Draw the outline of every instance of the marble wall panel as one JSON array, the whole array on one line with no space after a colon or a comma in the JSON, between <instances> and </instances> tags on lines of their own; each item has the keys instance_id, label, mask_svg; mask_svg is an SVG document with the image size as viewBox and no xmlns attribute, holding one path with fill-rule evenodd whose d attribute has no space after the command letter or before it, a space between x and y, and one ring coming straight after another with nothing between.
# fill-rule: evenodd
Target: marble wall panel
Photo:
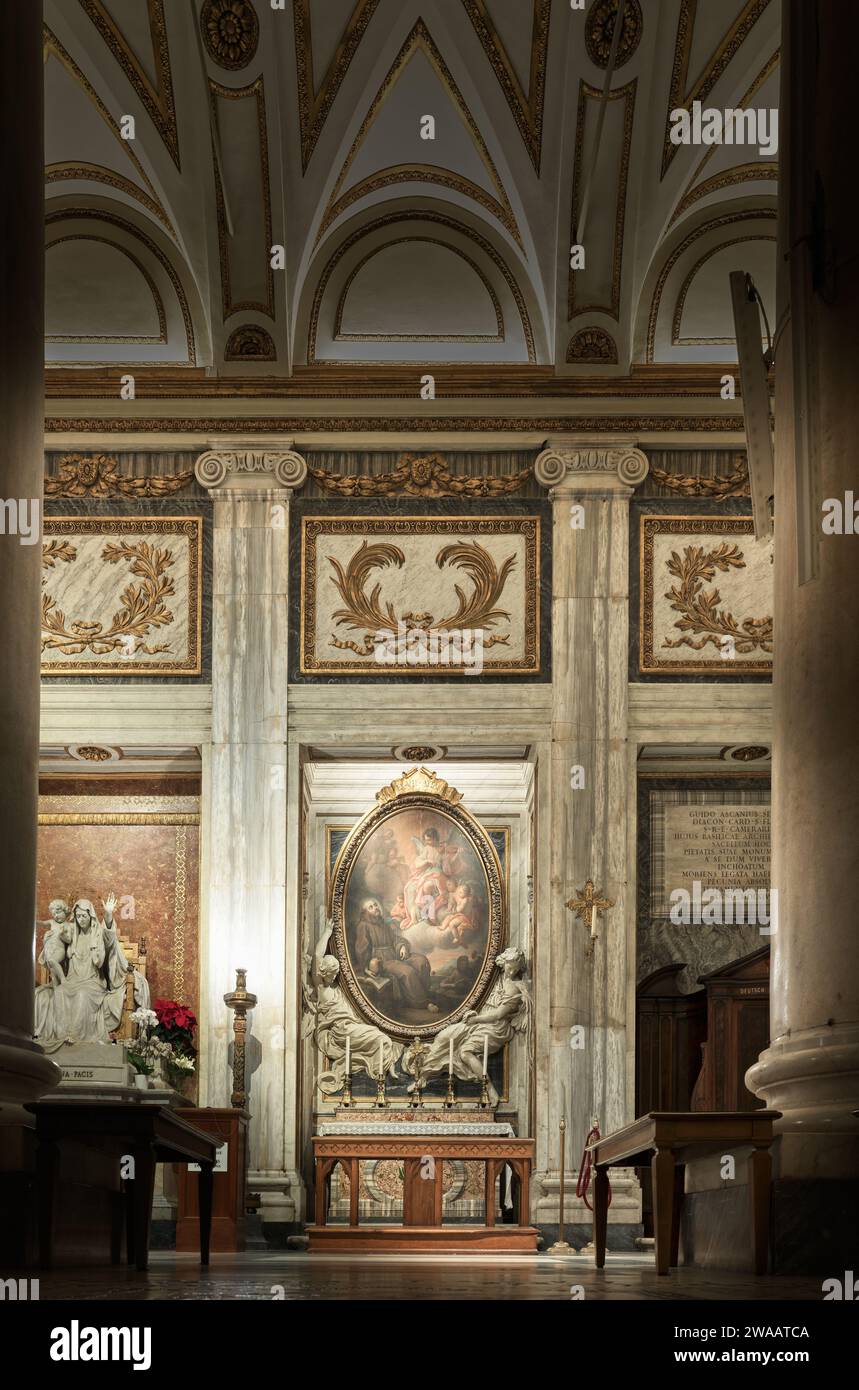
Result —
<instances>
[{"instance_id":1,"label":"marble wall panel","mask_svg":"<svg viewBox=\"0 0 859 1390\"><path fill-rule=\"evenodd\" d=\"M146 941L148 978L153 998L169 998L199 1008L199 798L195 796L105 796L85 794L72 796L42 795L39 801L37 918L46 921L50 899L60 896L70 903L77 898L89 898L100 912L102 898L113 891L119 900L116 916L119 935L131 941ZM43 930L37 930L37 940L40 946Z\"/></svg>"},{"instance_id":2,"label":"marble wall panel","mask_svg":"<svg viewBox=\"0 0 859 1390\"><path fill-rule=\"evenodd\" d=\"M630 520L630 613L636 615L630 625L629 679L636 681L669 680L771 680L773 633L773 585L772 544L755 541L749 503L739 498L714 502L698 499L668 501L633 501Z\"/></svg>"},{"instance_id":3,"label":"marble wall panel","mask_svg":"<svg viewBox=\"0 0 859 1390\"><path fill-rule=\"evenodd\" d=\"M290 587L295 600L290 605L291 681L355 679L391 682L462 679L464 662L445 664L429 661L382 663L376 659L375 633L387 628L396 636L399 621L409 630L420 626L438 631L468 629L482 632L482 669L470 671L467 680L550 680L551 529L547 505L540 503L444 500L425 501L406 498L378 498L371 502L301 501L292 505Z\"/></svg>"},{"instance_id":4,"label":"marble wall panel","mask_svg":"<svg viewBox=\"0 0 859 1390\"><path fill-rule=\"evenodd\" d=\"M671 922L669 915L670 890L683 887L691 891L690 882L669 882L676 859L668 845L668 861L666 866L666 832L670 835L673 813L679 810L708 809L737 810L765 818L771 800L768 778L658 778L639 779L638 819L637 981L669 963L682 962L687 966L679 978L682 991L693 992L700 976L754 951L771 940L754 924L684 924ZM745 879L737 875L732 882L717 881L712 871L700 882L723 888L744 886ZM768 873L758 869L754 876L755 885L763 881L769 886ZM679 817L674 817L675 828L684 833ZM727 843L719 852L726 856L732 848Z\"/></svg>"},{"instance_id":5,"label":"marble wall panel","mask_svg":"<svg viewBox=\"0 0 859 1390\"><path fill-rule=\"evenodd\" d=\"M211 672L212 502L172 498L139 500L51 499L45 503L43 534L43 630L42 677L53 682L144 682L152 680L181 683L207 682Z\"/></svg>"}]
</instances>

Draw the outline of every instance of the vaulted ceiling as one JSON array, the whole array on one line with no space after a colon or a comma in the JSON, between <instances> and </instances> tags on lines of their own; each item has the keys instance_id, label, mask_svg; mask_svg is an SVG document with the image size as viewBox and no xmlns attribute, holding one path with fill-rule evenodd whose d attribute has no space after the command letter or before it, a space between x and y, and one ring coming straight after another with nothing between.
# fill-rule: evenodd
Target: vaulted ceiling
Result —
<instances>
[{"instance_id":1,"label":"vaulted ceiling","mask_svg":"<svg viewBox=\"0 0 859 1390\"><path fill-rule=\"evenodd\" d=\"M734 267L751 270L772 315L776 181L775 158L747 145L674 146L668 138L668 112L697 100L719 107L777 107L779 0L626 0L614 72L604 93L617 0L590 0L584 13L563 0L273 0L157 0L45 0L47 356L50 365L131 364L282 376L305 364L384 363L553 364L558 373L625 373L635 363L717 362L735 360L727 276ZM569 267L577 227L585 252L584 270Z\"/></svg>"}]
</instances>

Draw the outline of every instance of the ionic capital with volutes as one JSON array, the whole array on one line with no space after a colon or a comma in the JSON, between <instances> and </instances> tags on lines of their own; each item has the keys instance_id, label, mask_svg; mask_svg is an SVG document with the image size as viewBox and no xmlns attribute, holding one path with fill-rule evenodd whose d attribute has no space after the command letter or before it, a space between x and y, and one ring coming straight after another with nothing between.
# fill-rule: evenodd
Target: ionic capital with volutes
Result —
<instances>
[{"instance_id":1,"label":"ionic capital with volutes","mask_svg":"<svg viewBox=\"0 0 859 1390\"><path fill-rule=\"evenodd\" d=\"M629 438L609 437L596 442L580 436L568 435L551 438L535 461L534 474L537 482L550 489L550 498L590 492L611 493L628 496L643 482L649 472L649 463L644 453Z\"/></svg>"},{"instance_id":2,"label":"ionic capital with volutes","mask_svg":"<svg viewBox=\"0 0 859 1390\"><path fill-rule=\"evenodd\" d=\"M262 440L246 438L211 440L209 449L198 457L194 470L196 479L203 487L222 495L229 492L249 494L285 489L291 492L301 488L308 474L306 459L292 448L293 440L267 437Z\"/></svg>"}]
</instances>

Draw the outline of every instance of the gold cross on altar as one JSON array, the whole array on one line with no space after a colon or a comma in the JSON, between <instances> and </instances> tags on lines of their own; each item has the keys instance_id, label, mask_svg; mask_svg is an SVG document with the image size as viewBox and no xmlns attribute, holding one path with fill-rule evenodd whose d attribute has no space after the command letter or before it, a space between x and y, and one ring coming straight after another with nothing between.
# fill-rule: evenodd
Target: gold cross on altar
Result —
<instances>
[{"instance_id":1,"label":"gold cross on altar","mask_svg":"<svg viewBox=\"0 0 859 1390\"><path fill-rule=\"evenodd\" d=\"M597 913L602 912L615 905L615 901L600 896L595 890L593 880L589 878L586 882L584 888L575 890L578 896L571 899L566 903L567 908L575 912L576 917L580 919L589 930L591 944L596 938ZM592 951L592 943L588 949Z\"/></svg>"}]
</instances>

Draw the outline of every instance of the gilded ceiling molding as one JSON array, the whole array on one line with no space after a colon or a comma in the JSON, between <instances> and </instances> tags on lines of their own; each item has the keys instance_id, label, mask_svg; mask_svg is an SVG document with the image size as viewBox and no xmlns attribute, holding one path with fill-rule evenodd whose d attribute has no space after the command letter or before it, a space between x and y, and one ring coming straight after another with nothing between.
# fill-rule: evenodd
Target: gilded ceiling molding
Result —
<instances>
[{"instance_id":1,"label":"gilded ceiling molding","mask_svg":"<svg viewBox=\"0 0 859 1390\"><path fill-rule=\"evenodd\" d=\"M126 248L107 238L82 234L70 234L46 243L45 252L67 242L83 241L107 245L127 258L136 268L144 279L153 299L159 326L159 333L155 335L124 335L120 336L106 335L77 334L57 335L45 333L45 341L53 343L83 343L94 342L116 344L167 344L167 322L162 298L155 283L146 267Z\"/></svg>"},{"instance_id":2,"label":"gilded ceiling molding","mask_svg":"<svg viewBox=\"0 0 859 1390\"><path fill-rule=\"evenodd\" d=\"M291 448L292 440L287 440L281 445L275 445L273 441L260 446L244 441L224 441L229 447L209 449L199 456L194 466L194 475L198 483L206 489L220 489L226 484L227 488L247 491L271 488L295 490L302 486L307 476L308 468L305 458Z\"/></svg>"},{"instance_id":3,"label":"gilded ceiling molding","mask_svg":"<svg viewBox=\"0 0 859 1390\"><path fill-rule=\"evenodd\" d=\"M181 169L179 150L178 129L172 83L171 69L163 0L147 0L150 33L157 76L157 86L153 87L151 80L116 23L101 0L78 0L82 7L94 24L140 99L168 150L177 169Z\"/></svg>"},{"instance_id":4,"label":"gilded ceiling molding","mask_svg":"<svg viewBox=\"0 0 859 1390\"><path fill-rule=\"evenodd\" d=\"M704 497L716 499L750 496L750 483L747 465L742 461L731 474L710 476L674 474L651 465L650 474L653 482L680 496L689 497Z\"/></svg>"},{"instance_id":5,"label":"gilded ceiling molding","mask_svg":"<svg viewBox=\"0 0 859 1390\"><path fill-rule=\"evenodd\" d=\"M46 166L45 175L46 184L64 181L88 180L106 185L133 198L139 202L159 220L172 235L173 227L160 205L143 190L130 180L103 166L85 163L61 162Z\"/></svg>"},{"instance_id":6,"label":"gilded ceiling molding","mask_svg":"<svg viewBox=\"0 0 859 1390\"><path fill-rule=\"evenodd\" d=\"M257 51L259 36L259 21L253 6L249 0L204 0L200 16L200 30L206 50L213 61L224 70L235 71L243 69L251 62Z\"/></svg>"},{"instance_id":7,"label":"gilded ceiling molding","mask_svg":"<svg viewBox=\"0 0 859 1390\"><path fill-rule=\"evenodd\" d=\"M606 69L609 63L619 0L597 0L588 11L585 30L585 46L592 62L597 68ZM643 33L643 17L639 0L624 0L623 18L615 64L615 71L626 64L637 50Z\"/></svg>"},{"instance_id":8,"label":"gilded ceiling molding","mask_svg":"<svg viewBox=\"0 0 859 1390\"><path fill-rule=\"evenodd\" d=\"M133 163L156 205L160 210L161 219L168 225L165 213L157 199L157 193L132 147L132 143L122 139L118 124L92 85L59 40L48 27L44 26L43 35L45 53L52 53L65 68L69 74L81 87L111 131L126 156Z\"/></svg>"},{"instance_id":9,"label":"gilded ceiling molding","mask_svg":"<svg viewBox=\"0 0 859 1390\"><path fill-rule=\"evenodd\" d=\"M649 461L641 450L624 441L609 441L600 445L581 443L578 439L561 436L547 441L547 446L537 457L534 464L534 477L539 484L552 490L553 497L567 491L580 491L590 486L602 489L613 484L620 489L635 488L646 479L649 469Z\"/></svg>"},{"instance_id":10,"label":"gilded ceiling molding","mask_svg":"<svg viewBox=\"0 0 859 1390\"><path fill-rule=\"evenodd\" d=\"M618 363L618 353L615 341L605 329L597 326L590 326L581 329L571 338L567 348L565 360L569 363L613 365Z\"/></svg>"},{"instance_id":11,"label":"gilded ceiling molding","mask_svg":"<svg viewBox=\"0 0 859 1390\"><path fill-rule=\"evenodd\" d=\"M173 400L223 400L260 399L337 401L373 398L400 399L412 395L414 388L414 365L399 363L335 363L298 364L287 374L207 376L202 368L190 368L185 364L136 364L137 398ZM526 399L540 402L570 395L569 377L556 375L554 366L520 363L459 362L453 366L434 364L438 395L472 399ZM582 374L576 378L576 398L675 398L681 400L710 395L718 389L724 367L716 362L675 361L632 365L629 372L609 378L601 374ZM117 397L120 372L105 366L100 372L53 363L45 379L45 396L51 400L109 400Z\"/></svg>"},{"instance_id":12,"label":"gilded ceiling molding","mask_svg":"<svg viewBox=\"0 0 859 1390\"><path fill-rule=\"evenodd\" d=\"M661 177L664 177L680 146L670 143L671 111L681 108L690 109L694 100L704 102L720 77L739 50L753 27L769 4L769 0L748 0L708 61L697 80L688 88L688 68L692 44L698 0L681 0L665 125Z\"/></svg>"},{"instance_id":13,"label":"gilded ceiling molding","mask_svg":"<svg viewBox=\"0 0 859 1390\"><path fill-rule=\"evenodd\" d=\"M141 477L123 476L118 471L118 462L115 457L102 454L88 455L69 453L60 458L57 472L44 478L44 496L60 498L87 497L104 499L122 497L162 497L171 495L189 486L194 478L191 470L171 475L150 475Z\"/></svg>"},{"instance_id":14,"label":"gilded ceiling molding","mask_svg":"<svg viewBox=\"0 0 859 1390\"><path fill-rule=\"evenodd\" d=\"M579 305L576 301L576 271L568 269L568 320L586 312L604 312L619 321L627 184L628 180L637 80L633 79L628 85L609 92L609 101L624 100L623 134L615 199L615 217L610 301L608 305L593 303ZM602 101L602 92L581 80L580 84L576 128L575 162L571 210L570 237L571 245L575 240L579 211L579 193L583 169L583 156L586 104L588 100Z\"/></svg>"},{"instance_id":15,"label":"gilded ceiling molding","mask_svg":"<svg viewBox=\"0 0 859 1390\"><path fill-rule=\"evenodd\" d=\"M493 288L477 264L463 252L451 245L436 238L422 237L403 237L385 243L369 252L350 273L340 293L335 318L334 341L384 341L388 342L417 341L501 342L505 339L503 317L501 307ZM393 246L414 243L438 245L455 254L468 264L482 283L491 301L496 319L496 334L422 334L348 333L342 332L342 318L349 289L358 273L370 260Z\"/></svg>"},{"instance_id":16,"label":"gilded ceiling molding","mask_svg":"<svg viewBox=\"0 0 859 1390\"><path fill-rule=\"evenodd\" d=\"M646 348L646 362L653 363L656 330L661 301L667 280L677 261L696 241L710 232L723 227L736 225L744 222L776 219L776 209L751 209L717 216L693 229L673 251L661 268L654 290L649 313Z\"/></svg>"},{"instance_id":17,"label":"gilded ceiling molding","mask_svg":"<svg viewBox=\"0 0 859 1390\"><path fill-rule=\"evenodd\" d=\"M428 183L452 190L475 201L505 226L521 250L522 242L518 229L510 213L494 198L483 189L468 179L452 172L427 165L398 165L381 171L362 180L351 188L328 208L318 231L316 239L317 245L327 230L342 213L362 198L392 186L411 182Z\"/></svg>"},{"instance_id":18,"label":"gilded ceiling molding","mask_svg":"<svg viewBox=\"0 0 859 1390\"><path fill-rule=\"evenodd\" d=\"M357 0L349 20L318 91L315 88L313 72L310 0L293 0L293 10L301 145L302 173L306 170L324 125L356 50L362 39L380 0Z\"/></svg>"},{"instance_id":19,"label":"gilded ceiling molding","mask_svg":"<svg viewBox=\"0 0 859 1390\"><path fill-rule=\"evenodd\" d=\"M774 52L768 59L761 70L754 79L745 93L735 105L735 109L746 110L761 88L775 70L780 61L780 49L776 48ZM682 202L688 197L695 183L701 176L704 168L718 150L724 147L719 145L711 145L706 150L689 181Z\"/></svg>"},{"instance_id":20,"label":"gilded ceiling molding","mask_svg":"<svg viewBox=\"0 0 859 1390\"><path fill-rule=\"evenodd\" d=\"M755 241L768 241L775 244L777 237L761 234L747 236L735 237L707 250L696 262L685 277L679 292L675 306L672 325L672 345L677 346L710 344L715 345L734 343L735 338L681 338L680 333L683 311L689 288L702 266L720 251L730 246Z\"/></svg>"},{"instance_id":21,"label":"gilded ceiling molding","mask_svg":"<svg viewBox=\"0 0 859 1390\"><path fill-rule=\"evenodd\" d=\"M235 101L252 98L256 100L257 122L261 176L261 203L263 214L264 259L265 265L266 301L252 300L232 301L230 250L231 237L227 225L226 211L218 161L213 143L212 154L216 200L216 216L218 235L223 321L238 311L257 311L275 319L274 281L270 253L273 240L264 80L261 74L254 82L245 87L233 88L223 86L212 79L208 80L211 111L216 131L220 132L217 98Z\"/></svg>"},{"instance_id":22,"label":"gilded ceiling molding","mask_svg":"<svg viewBox=\"0 0 859 1390\"><path fill-rule=\"evenodd\" d=\"M551 6L551 0L532 0L533 16L528 94L526 95L502 40L491 19L484 0L461 0L498 80L507 103L522 136L536 173L540 173L545 87L545 75Z\"/></svg>"},{"instance_id":23,"label":"gilded ceiling molding","mask_svg":"<svg viewBox=\"0 0 859 1390\"><path fill-rule=\"evenodd\" d=\"M496 167L478 127L454 79L423 20L419 19L406 39L368 109L344 162L333 190L317 239L341 212L363 194L356 191L365 184L373 184L366 192L407 180L407 175L415 176L415 168L435 173L436 177L424 181L432 181L467 192L468 196L475 197L499 219L521 247L522 243L510 203ZM393 166L377 171L341 196L340 192L353 162L380 108L413 55L418 49L423 53L441 83L449 93L489 175L497 196L497 202L470 181L449 170L433 166Z\"/></svg>"},{"instance_id":24,"label":"gilded ceiling molding","mask_svg":"<svg viewBox=\"0 0 859 1390\"><path fill-rule=\"evenodd\" d=\"M45 220L46 226L54 223L84 219L100 221L117 227L142 243L159 262L170 280L177 297L182 315L186 339L188 362L193 365L195 358L195 343L192 318L183 286L173 266L158 246L141 228L112 212L98 208L65 208L48 213Z\"/></svg>"},{"instance_id":25,"label":"gilded ceiling molding","mask_svg":"<svg viewBox=\"0 0 859 1390\"><path fill-rule=\"evenodd\" d=\"M438 224L462 235L475 244L492 260L504 278L516 303L521 320L530 364L536 362L533 332L525 300L515 279L506 264L489 242L472 228L442 214L430 211L408 210L387 214L359 228L338 247L325 266L316 289L310 316L308 340L308 363L317 362L316 351L318 321L323 297L330 277L342 257L360 240L381 228L395 224L417 221Z\"/></svg>"},{"instance_id":26,"label":"gilded ceiling molding","mask_svg":"<svg viewBox=\"0 0 859 1390\"><path fill-rule=\"evenodd\" d=\"M224 353L224 361L253 362L273 362L277 360L276 348L272 338L265 328L258 324L251 323L238 326L232 331L227 341Z\"/></svg>"},{"instance_id":27,"label":"gilded ceiling molding","mask_svg":"<svg viewBox=\"0 0 859 1390\"><path fill-rule=\"evenodd\" d=\"M479 432L528 434L570 431L578 434L703 433L744 433L743 414L682 415L653 414L635 415L546 416L392 415L323 416L204 417L200 416L134 417L126 415L101 417L50 416L45 419L45 433L102 435L132 433L210 435L225 434L295 432L311 434L337 432L346 434Z\"/></svg>"},{"instance_id":28,"label":"gilded ceiling molding","mask_svg":"<svg viewBox=\"0 0 859 1390\"><path fill-rule=\"evenodd\" d=\"M442 454L419 456L404 454L392 469L382 475L346 475L308 465L308 475L321 488L338 496L363 497L402 495L425 497L496 497L510 495L525 486L532 476L533 470L530 464L517 473L503 476L452 475Z\"/></svg>"},{"instance_id":29,"label":"gilded ceiling molding","mask_svg":"<svg viewBox=\"0 0 859 1390\"><path fill-rule=\"evenodd\" d=\"M686 210L702 198L726 188L752 181L778 181L778 162L759 161L742 165L720 172L689 190L678 203L671 217L671 223L675 222Z\"/></svg>"}]
</instances>

